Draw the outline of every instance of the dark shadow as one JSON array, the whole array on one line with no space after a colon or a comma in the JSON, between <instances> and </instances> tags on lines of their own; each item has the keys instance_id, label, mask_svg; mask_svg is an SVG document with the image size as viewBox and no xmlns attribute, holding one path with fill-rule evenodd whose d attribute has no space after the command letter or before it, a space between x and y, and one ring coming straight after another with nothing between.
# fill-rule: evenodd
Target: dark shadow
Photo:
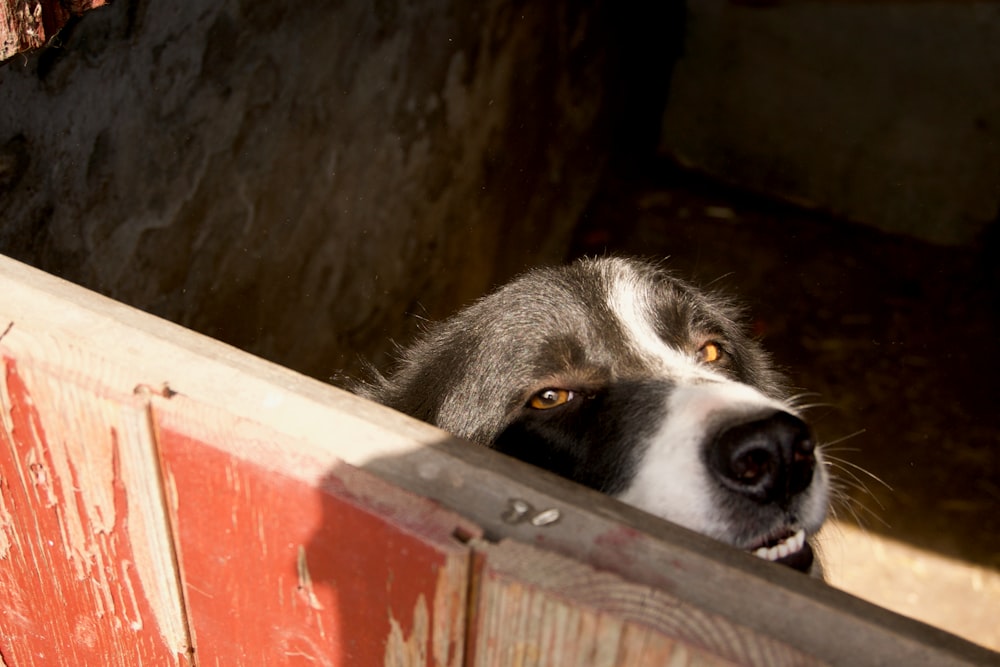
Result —
<instances>
[{"instance_id":1,"label":"dark shadow","mask_svg":"<svg viewBox=\"0 0 1000 667\"><path fill-rule=\"evenodd\" d=\"M302 557L309 564L305 595L314 594L326 604L335 626L336 645L331 653L343 664L397 664L396 657L434 654L435 664L454 664L462 643L476 632L465 625L472 600L455 601L487 578L450 577L442 564L450 552L455 563L475 569L492 558L491 546L506 538L532 545L662 592L669 606L708 614L783 642L822 660L848 665L861 656L876 661L899 653L900 642L917 642L943 660L962 657L973 663L990 658L993 654L952 635L867 604L792 569L769 563L624 505L608 497L482 447L450 438L396 455L372 458L360 468L340 464L327 472L318 498L323 516ZM725 634L702 633L685 620L674 625L651 612L655 627L731 659L734 645ZM477 609L513 632L522 632L525 608L512 601L510 607ZM528 574L535 568L530 560L502 561L509 577L522 566ZM609 590L587 592L580 600L601 599ZM789 633L790 616L810 618ZM470 546L485 551L476 560L469 560ZM511 502L517 500L527 508L522 512ZM441 634L450 625L455 631Z\"/></svg>"},{"instance_id":2,"label":"dark shadow","mask_svg":"<svg viewBox=\"0 0 1000 667\"><path fill-rule=\"evenodd\" d=\"M320 523L294 565L299 598L316 610L317 626L327 625L313 644L301 647L305 655L330 657L338 665L410 664L422 650L441 660L440 664L456 664L465 630L449 636L447 632L434 632L449 625L448 614L460 619L465 609L460 598L469 586L466 576L452 576L453 567L463 568L469 560L461 540L473 535L460 529L466 523L433 502L407 494L363 470L344 464L327 471L318 494Z\"/></svg>"},{"instance_id":3,"label":"dark shadow","mask_svg":"<svg viewBox=\"0 0 1000 667\"><path fill-rule=\"evenodd\" d=\"M610 168L615 172L641 173L647 169L654 158L660 141L663 114L666 108L674 66L683 51L687 14L686 3L675 0L652 3L606 3L603 9L607 21L608 41L608 113L610 129Z\"/></svg>"}]
</instances>

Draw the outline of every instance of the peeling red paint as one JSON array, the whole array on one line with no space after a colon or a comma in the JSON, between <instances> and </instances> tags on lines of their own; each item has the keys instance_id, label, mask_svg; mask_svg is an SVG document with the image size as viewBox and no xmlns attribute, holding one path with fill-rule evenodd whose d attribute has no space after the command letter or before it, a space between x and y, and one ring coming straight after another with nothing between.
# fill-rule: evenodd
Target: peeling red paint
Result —
<instances>
[{"instance_id":1,"label":"peeling red paint","mask_svg":"<svg viewBox=\"0 0 1000 667\"><path fill-rule=\"evenodd\" d=\"M468 548L451 538L456 519L433 503L398 490L362 471L346 466L329 471L313 484L294 479L236 454L256 449L233 436L234 429L221 429L230 435L223 450L197 426L176 399L172 403L157 402L156 420L164 465L176 489L175 523L178 527L179 555L185 576L187 604L199 660L206 664L289 664L292 660L322 665L432 665L459 667L464 655ZM245 652L253 646L252 660Z\"/></svg>"},{"instance_id":2,"label":"peeling red paint","mask_svg":"<svg viewBox=\"0 0 1000 667\"><path fill-rule=\"evenodd\" d=\"M17 363L7 356L0 394L0 558L0 599L0 652L11 665L141 664L186 664L165 641L137 573L132 545L127 529L130 501L121 479L120 438L112 419L121 414L115 401L32 369L23 374Z\"/></svg>"}]
</instances>

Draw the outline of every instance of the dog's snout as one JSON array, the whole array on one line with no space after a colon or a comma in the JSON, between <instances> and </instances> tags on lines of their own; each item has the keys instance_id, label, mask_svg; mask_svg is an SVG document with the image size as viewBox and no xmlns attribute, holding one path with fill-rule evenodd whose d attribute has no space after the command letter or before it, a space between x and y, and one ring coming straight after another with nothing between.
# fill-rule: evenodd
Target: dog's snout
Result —
<instances>
[{"instance_id":1,"label":"dog's snout","mask_svg":"<svg viewBox=\"0 0 1000 667\"><path fill-rule=\"evenodd\" d=\"M785 504L810 485L816 465L815 445L809 428L804 421L787 412L777 412L765 418L728 426L717 437L708 451L709 466L723 485L758 502Z\"/></svg>"}]
</instances>

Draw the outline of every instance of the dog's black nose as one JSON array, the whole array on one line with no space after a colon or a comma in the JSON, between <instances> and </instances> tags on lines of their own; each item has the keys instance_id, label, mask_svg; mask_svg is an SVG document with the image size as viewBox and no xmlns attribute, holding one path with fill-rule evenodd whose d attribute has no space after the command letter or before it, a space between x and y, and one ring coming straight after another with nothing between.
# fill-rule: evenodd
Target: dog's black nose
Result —
<instances>
[{"instance_id":1,"label":"dog's black nose","mask_svg":"<svg viewBox=\"0 0 1000 667\"><path fill-rule=\"evenodd\" d=\"M809 427L800 418L785 412L777 412L765 418L729 426L719 434L707 453L709 467L726 487L762 503L777 503L783 505L809 486L816 466L815 447Z\"/></svg>"}]
</instances>

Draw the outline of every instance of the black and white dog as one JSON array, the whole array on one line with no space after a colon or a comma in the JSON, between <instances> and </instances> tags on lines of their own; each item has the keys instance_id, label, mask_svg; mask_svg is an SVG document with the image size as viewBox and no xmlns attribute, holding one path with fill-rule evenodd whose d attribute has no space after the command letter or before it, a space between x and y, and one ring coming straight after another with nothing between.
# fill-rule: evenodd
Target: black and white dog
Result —
<instances>
[{"instance_id":1,"label":"black and white dog","mask_svg":"<svg viewBox=\"0 0 1000 667\"><path fill-rule=\"evenodd\" d=\"M646 511L765 558L805 571L818 571L808 539L818 531L826 516L829 480L813 436L787 397L763 350L734 322L738 311L724 298L697 290L654 265L625 258L583 259L565 267L534 269L425 333L402 357L394 372L359 391L364 395L465 438L486 445L606 493Z\"/></svg>"}]
</instances>

